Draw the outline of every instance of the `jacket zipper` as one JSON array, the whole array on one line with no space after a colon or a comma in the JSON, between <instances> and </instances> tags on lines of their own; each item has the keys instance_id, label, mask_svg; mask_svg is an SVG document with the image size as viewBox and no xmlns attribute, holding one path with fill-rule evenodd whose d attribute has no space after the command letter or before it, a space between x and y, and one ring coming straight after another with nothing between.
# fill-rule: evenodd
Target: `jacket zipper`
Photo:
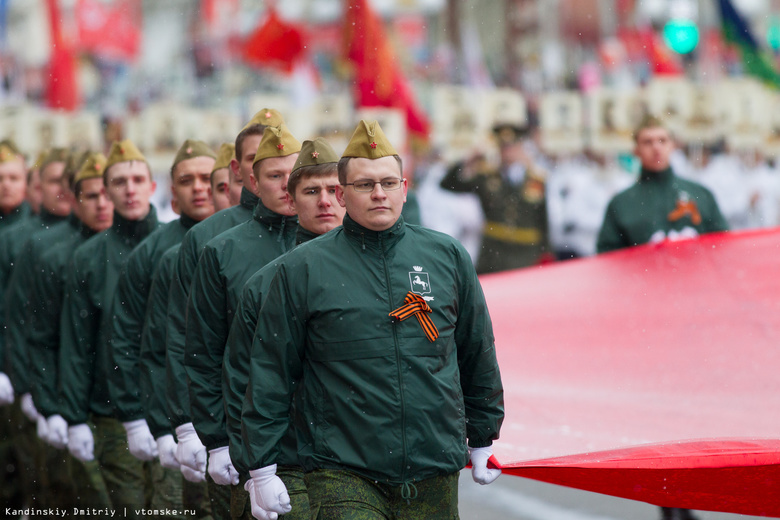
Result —
<instances>
[{"instance_id":1,"label":"jacket zipper","mask_svg":"<svg viewBox=\"0 0 780 520\"><path fill-rule=\"evenodd\" d=\"M397 328L395 324L393 326L393 335L396 357L396 361L398 376L401 410L401 424L402 456L401 480L405 482L407 452L405 430L405 403L403 386L402 367ZM379 241L382 261L384 269L389 298L389 309L391 313L395 307L392 298L392 288L387 263L383 237L380 234Z\"/></svg>"}]
</instances>

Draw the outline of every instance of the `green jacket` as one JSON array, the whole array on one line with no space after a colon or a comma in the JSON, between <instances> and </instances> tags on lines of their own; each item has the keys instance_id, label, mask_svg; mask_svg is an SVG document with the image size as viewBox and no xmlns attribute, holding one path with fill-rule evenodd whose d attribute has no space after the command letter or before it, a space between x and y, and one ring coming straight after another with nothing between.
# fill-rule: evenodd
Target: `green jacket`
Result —
<instances>
[{"instance_id":1,"label":"green jacket","mask_svg":"<svg viewBox=\"0 0 780 520\"><path fill-rule=\"evenodd\" d=\"M5 331L7 315L7 310L11 309L16 306L23 306L28 298L24 297L20 300L11 300L18 296L5 293L9 286L14 268L25 245L33 233L53 227L62 222L66 217L57 217L43 210L40 214L17 220L14 224L4 227L0 233L0 332L0 361L4 366L0 370L4 371L8 369L5 361L10 358L6 351L6 336Z\"/></svg>"},{"instance_id":2,"label":"green jacket","mask_svg":"<svg viewBox=\"0 0 780 520\"><path fill-rule=\"evenodd\" d=\"M166 334L167 347L166 352L166 389L169 411L171 415L171 424L174 429L180 425L192 422L186 376L184 368L185 335L187 319L186 315L187 303L190 287L199 258L206 244L217 235L239 224L249 221L252 217L253 210L260 199L245 188L241 191L241 200L239 205L218 212L192 228L183 239L172 277L168 303Z\"/></svg>"},{"instance_id":3,"label":"green jacket","mask_svg":"<svg viewBox=\"0 0 780 520\"><path fill-rule=\"evenodd\" d=\"M267 290L280 262L284 260L284 255L271 261L249 278L242 288L235 317L232 322L223 358L222 375L222 393L224 402L226 429L229 442L231 460L238 471L245 477L252 468L244 466L245 462L243 443L241 437L241 412L248 382L252 342L264 294ZM297 443L294 429L291 429L283 439L279 459L281 465L299 465L297 454ZM296 246L320 236L298 226L296 234Z\"/></svg>"},{"instance_id":4,"label":"green jacket","mask_svg":"<svg viewBox=\"0 0 780 520\"><path fill-rule=\"evenodd\" d=\"M115 407L108 392L109 379L114 376L109 343L112 330L112 304L118 281L120 271L133 248L158 227L156 209L152 206L148 215L141 221L128 221L115 211L111 228L95 236L77 248L67 270L65 292L61 322L61 338L59 364L62 399L62 415L69 424L78 424L86 422L90 412L100 416L115 417Z\"/></svg>"},{"instance_id":5,"label":"green jacket","mask_svg":"<svg viewBox=\"0 0 780 520\"><path fill-rule=\"evenodd\" d=\"M139 393L138 374L138 363L145 312L153 274L160 257L172 246L180 243L187 231L197 222L183 214L180 218L166 224L145 238L131 253L121 272L117 289L115 293L112 306L114 314L111 344L112 363L117 367L108 387L116 409L116 416L122 423L143 418L144 415Z\"/></svg>"},{"instance_id":6,"label":"green jacket","mask_svg":"<svg viewBox=\"0 0 780 520\"><path fill-rule=\"evenodd\" d=\"M526 171L522 182L514 183L506 175L499 172L478 173L468 180L459 177L463 164L456 164L448 170L440 184L442 188L459 193L474 193L479 197L485 220L481 247L477 264L477 272L481 274L525 267L537 264L544 254L550 251L544 178L532 171Z\"/></svg>"},{"instance_id":7,"label":"green jacket","mask_svg":"<svg viewBox=\"0 0 780 520\"><path fill-rule=\"evenodd\" d=\"M613 197L608 206L597 241L597 251L601 253L649 242L654 235L658 238L665 238L671 233L677 233L687 228L699 234L727 230L728 226L720 211L713 195L708 189L697 183L677 177L670 169L659 172L648 171L643 169L637 183Z\"/></svg>"},{"instance_id":8,"label":"green jacket","mask_svg":"<svg viewBox=\"0 0 780 520\"><path fill-rule=\"evenodd\" d=\"M294 247L298 217L286 217L271 211L258 201L251 220L225 231L208 242L198 262L191 286L187 308L187 322L184 364L190 396L190 409L193 425L205 447L209 450L228 445L221 385L222 363L229 330L235 314L241 290L246 280L268 263Z\"/></svg>"},{"instance_id":9,"label":"green jacket","mask_svg":"<svg viewBox=\"0 0 780 520\"><path fill-rule=\"evenodd\" d=\"M177 244L166 251L160 259L154 273L148 298L141 339L139 363L140 367L140 379L141 401L144 416L152 434L156 438L169 434L173 434L166 396L166 381L165 377L166 365L166 328L168 301L171 279L181 244Z\"/></svg>"},{"instance_id":10,"label":"green jacket","mask_svg":"<svg viewBox=\"0 0 780 520\"><path fill-rule=\"evenodd\" d=\"M479 282L467 251L452 237L421 227L404 224L402 217L389 230L374 232L360 226L347 215L343 226L286 254L268 290L260 312L252 347L249 382L242 411L242 433L247 453L241 466L254 469L278 462L281 443L289 427L293 392L299 392L296 403L299 461L307 472L319 468L346 469L389 484L402 484L457 472L468 462L467 444L484 448L497 438L503 418L503 391L495 352L491 321ZM415 317L395 323L388 313L404 305L404 299L411 290L426 298L433 311L428 315L440 332L436 341L429 341Z\"/></svg>"},{"instance_id":11,"label":"green jacket","mask_svg":"<svg viewBox=\"0 0 780 520\"><path fill-rule=\"evenodd\" d=\"M7 227L33 216L32 209L27 201L23 201L22 203L7 214L0 213L0 232Z\"/></svg>"},{"instance_id":12,"label":"green jacket","mask_svg":"<svg viewBox=\"0 0 780 520\"><path fill-rule=\"evenodd\" d=\"M66 242L80 234L81 223L75 215L70 215L67 219L59 221L50 227L35 232L29 238L18 255L6 291L6 301L13 304L6 306L5 355L5 367L16 393L23 394L30 391L28 341L26 336L38 325L31 314L32 299L31 291L36 279L41 276L40 258L46 250L62 242Z\"/></svg>"},{"instance_id":13,"label":"green jacket","mask_svg":"<svg viewBox=\"0 0 780 520\"><path fill-rule=\"evenodd\" d=\"M30 388L36 408L45 417L61 413L61 399L58 386L60 335L60 318L63 304L66 269L76 248L96 233L89 228L80 224L78 234L72 236L42 254L39 263L40 273L35 277L30 293L31 305L30 309L31 321L27 337L29 351L30 365Z\"/></svg>"}]
</instances>

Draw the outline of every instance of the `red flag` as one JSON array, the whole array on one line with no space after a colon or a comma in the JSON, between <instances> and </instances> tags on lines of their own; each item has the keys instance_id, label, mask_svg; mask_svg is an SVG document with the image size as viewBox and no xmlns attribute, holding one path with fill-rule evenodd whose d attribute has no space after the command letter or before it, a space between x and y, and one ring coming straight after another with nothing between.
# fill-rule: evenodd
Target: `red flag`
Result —
<instances>
[{"instance_id":1,"label":"red flag","mask_svg":"<svg viewBox=\"0 0 780 520\"><path fill-rule=\"evenodd\" d=\"M246 61L255 65L276 67L287 73L292 73L295 62L303 55L304 49L302 30L296 25L286 22L279 17L274 7L269 7L267 19L248 37L244 44L243 54Z\"/></svg>"},{"instance_id":2,"label":"red flag","mask_svg":"<svg viewBox=\"0 0 780 520\"><path fill-rule=\"evenodd\" d=\"M647 29L642 32L643 43L648 52L648 56L653 73L657 75L680 75L684 74L684 69L679 59L661 40L660 36L651 29Z\"/></svg>"},{"instance_id":3,"label":"red flag","mask_svg":"<svg viewBox=\"0 0 780 520\"><path fill-rule=\"evenodd\" d=\"M95 0L78 0L76 7L76 17L81 50L105 59L128 62L136 59L139 53L141 36L141 7L138 0L115 0L111 5Z\"/></svg>"},{"instance_id":4,"label":"red flag","mask_svg":"<svg viewBox=\"0 0 780 520\"><path fill-rule=\"evenodd\" d=\"M344 22L344 55L355 67L354 92L357 105L361 107L388 107L401 109L405 112L408 130L414 135L427 139L430 125L426 115L419 106L409 83L399 67L392 48L385 34L381 20L373 11L366 0L348 0L346 8L346 14Z\"/></svg>"},{"instance_id":5,"label":"red flag","mask_svg":"<svg viewBox=\"0 0 780 520\"><path fill-rule=\"evenodd\" d=\"M80 102L76 74L76 60L72 46L64 38L62 28L62 20L57 0L47 0L47 5L49 12L52 52L50 58L48 80L45 93L47 106L71 111L76 109Z\"/></svg>"},{"instance_id":6,"label":"red flag","mask_svg":"<svg viewBox=\"0 0 780 520\"><path fill-rule=\"evenodd\" d=\"M492 316L497 354L505 387L506 418L498 441L494 443L495 456L507 473L663 506L780 517L780 496L776 492L780 476L780 385L776 367L780 366L780 277L776 277L780 229L712 234L691 240L645 245L584 259L480 277Z\"/></svg>"}]
</instances>

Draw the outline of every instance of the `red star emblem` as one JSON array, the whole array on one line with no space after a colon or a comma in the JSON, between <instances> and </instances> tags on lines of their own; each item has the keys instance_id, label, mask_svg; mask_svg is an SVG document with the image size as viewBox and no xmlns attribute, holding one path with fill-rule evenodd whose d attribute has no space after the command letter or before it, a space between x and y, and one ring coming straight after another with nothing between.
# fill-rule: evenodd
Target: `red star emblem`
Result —
<instances>
[{"instance_id":1,"label":"red star emblem","mask_svg":"<svg viewBox=\"0 0 780 520\"><path fill-rule=\"evenodd\" d=\"M99 171L102 167L100 163L95 163L94 167L95 171Z\"/></svg>"},{"instance_id":2,"label":"red star emblem","mask_svg":"<svg viewBox=\"0 0 780 520\"><path fill-rule=\"evenodd\" d=\"M265 118L268 119L270 119L272 116L271 112L269 111L268 110L265 114Z\"/></svg>"},{"instance_id":3,"label":"red star emblem","mask_svg":"<svg viewBox=\"0 0 780 520\"><path fill-rule=\"evenodd\" d=\"M376 142L372 142L371 141L370 146L372 149L376 149L377 145L377 143Z\"/></svg>"},{"instance_id":4,"label":"red star emblem","mask_svg":"<svg viewBox=\"0 0 780 520\"><path fill-rule=\"evenodd\" d=\"M187 155L192 154L192 148L190 147L189 146L186 150Z\"/></svg>"},{"instance_id":5,"label":"red star emblem","mask_svg":"<svg viewBox=\"0 0 780 520\"><path fill-rule=\"evenodd\" d=\"M315 151L311 153L312 158L317 158L319 156L319 152Z\"/></svg>"},{"instance_id":6,"label":"red star emblem","mask_svg":"<svg viewBox=\"0 0 780 520\"><path fill-rule=\"evenodd\" d=\"M277 145L277 147L279 150L283 150L284 146L284 145L280 143L280 144Z\"/></svg>"},{"instance_id":7,"label":"red star emblem","mask_svg":"<svg viewBox=\"0 0 780 520\"><path fill-rule=\"evenodd\" d=\"M125 154L125 150L124 147L120 147L119 149L119 153L123 155Z\"/></svg>"}]
</instances>

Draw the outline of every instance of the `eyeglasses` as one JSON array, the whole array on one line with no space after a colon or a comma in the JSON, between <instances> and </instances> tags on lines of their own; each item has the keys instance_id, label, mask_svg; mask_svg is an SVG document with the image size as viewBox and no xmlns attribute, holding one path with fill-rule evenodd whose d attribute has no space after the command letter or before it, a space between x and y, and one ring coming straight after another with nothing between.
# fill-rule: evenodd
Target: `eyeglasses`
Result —
<instances>
[{"instance_id":1,"label":"eyeglasses","mask_svg":"<svg viewBox=\"0 0 780 520\"><path fill-rule=\"evenodd\" d=\"M359 180L352 183L345 183L345 186L352 185L356 192L373 192L375 184L379 184L384 191L392 191L400 189L403 179L394 177L386 178L379 181L365 180Z\"/></svg>"}]
</instances>

